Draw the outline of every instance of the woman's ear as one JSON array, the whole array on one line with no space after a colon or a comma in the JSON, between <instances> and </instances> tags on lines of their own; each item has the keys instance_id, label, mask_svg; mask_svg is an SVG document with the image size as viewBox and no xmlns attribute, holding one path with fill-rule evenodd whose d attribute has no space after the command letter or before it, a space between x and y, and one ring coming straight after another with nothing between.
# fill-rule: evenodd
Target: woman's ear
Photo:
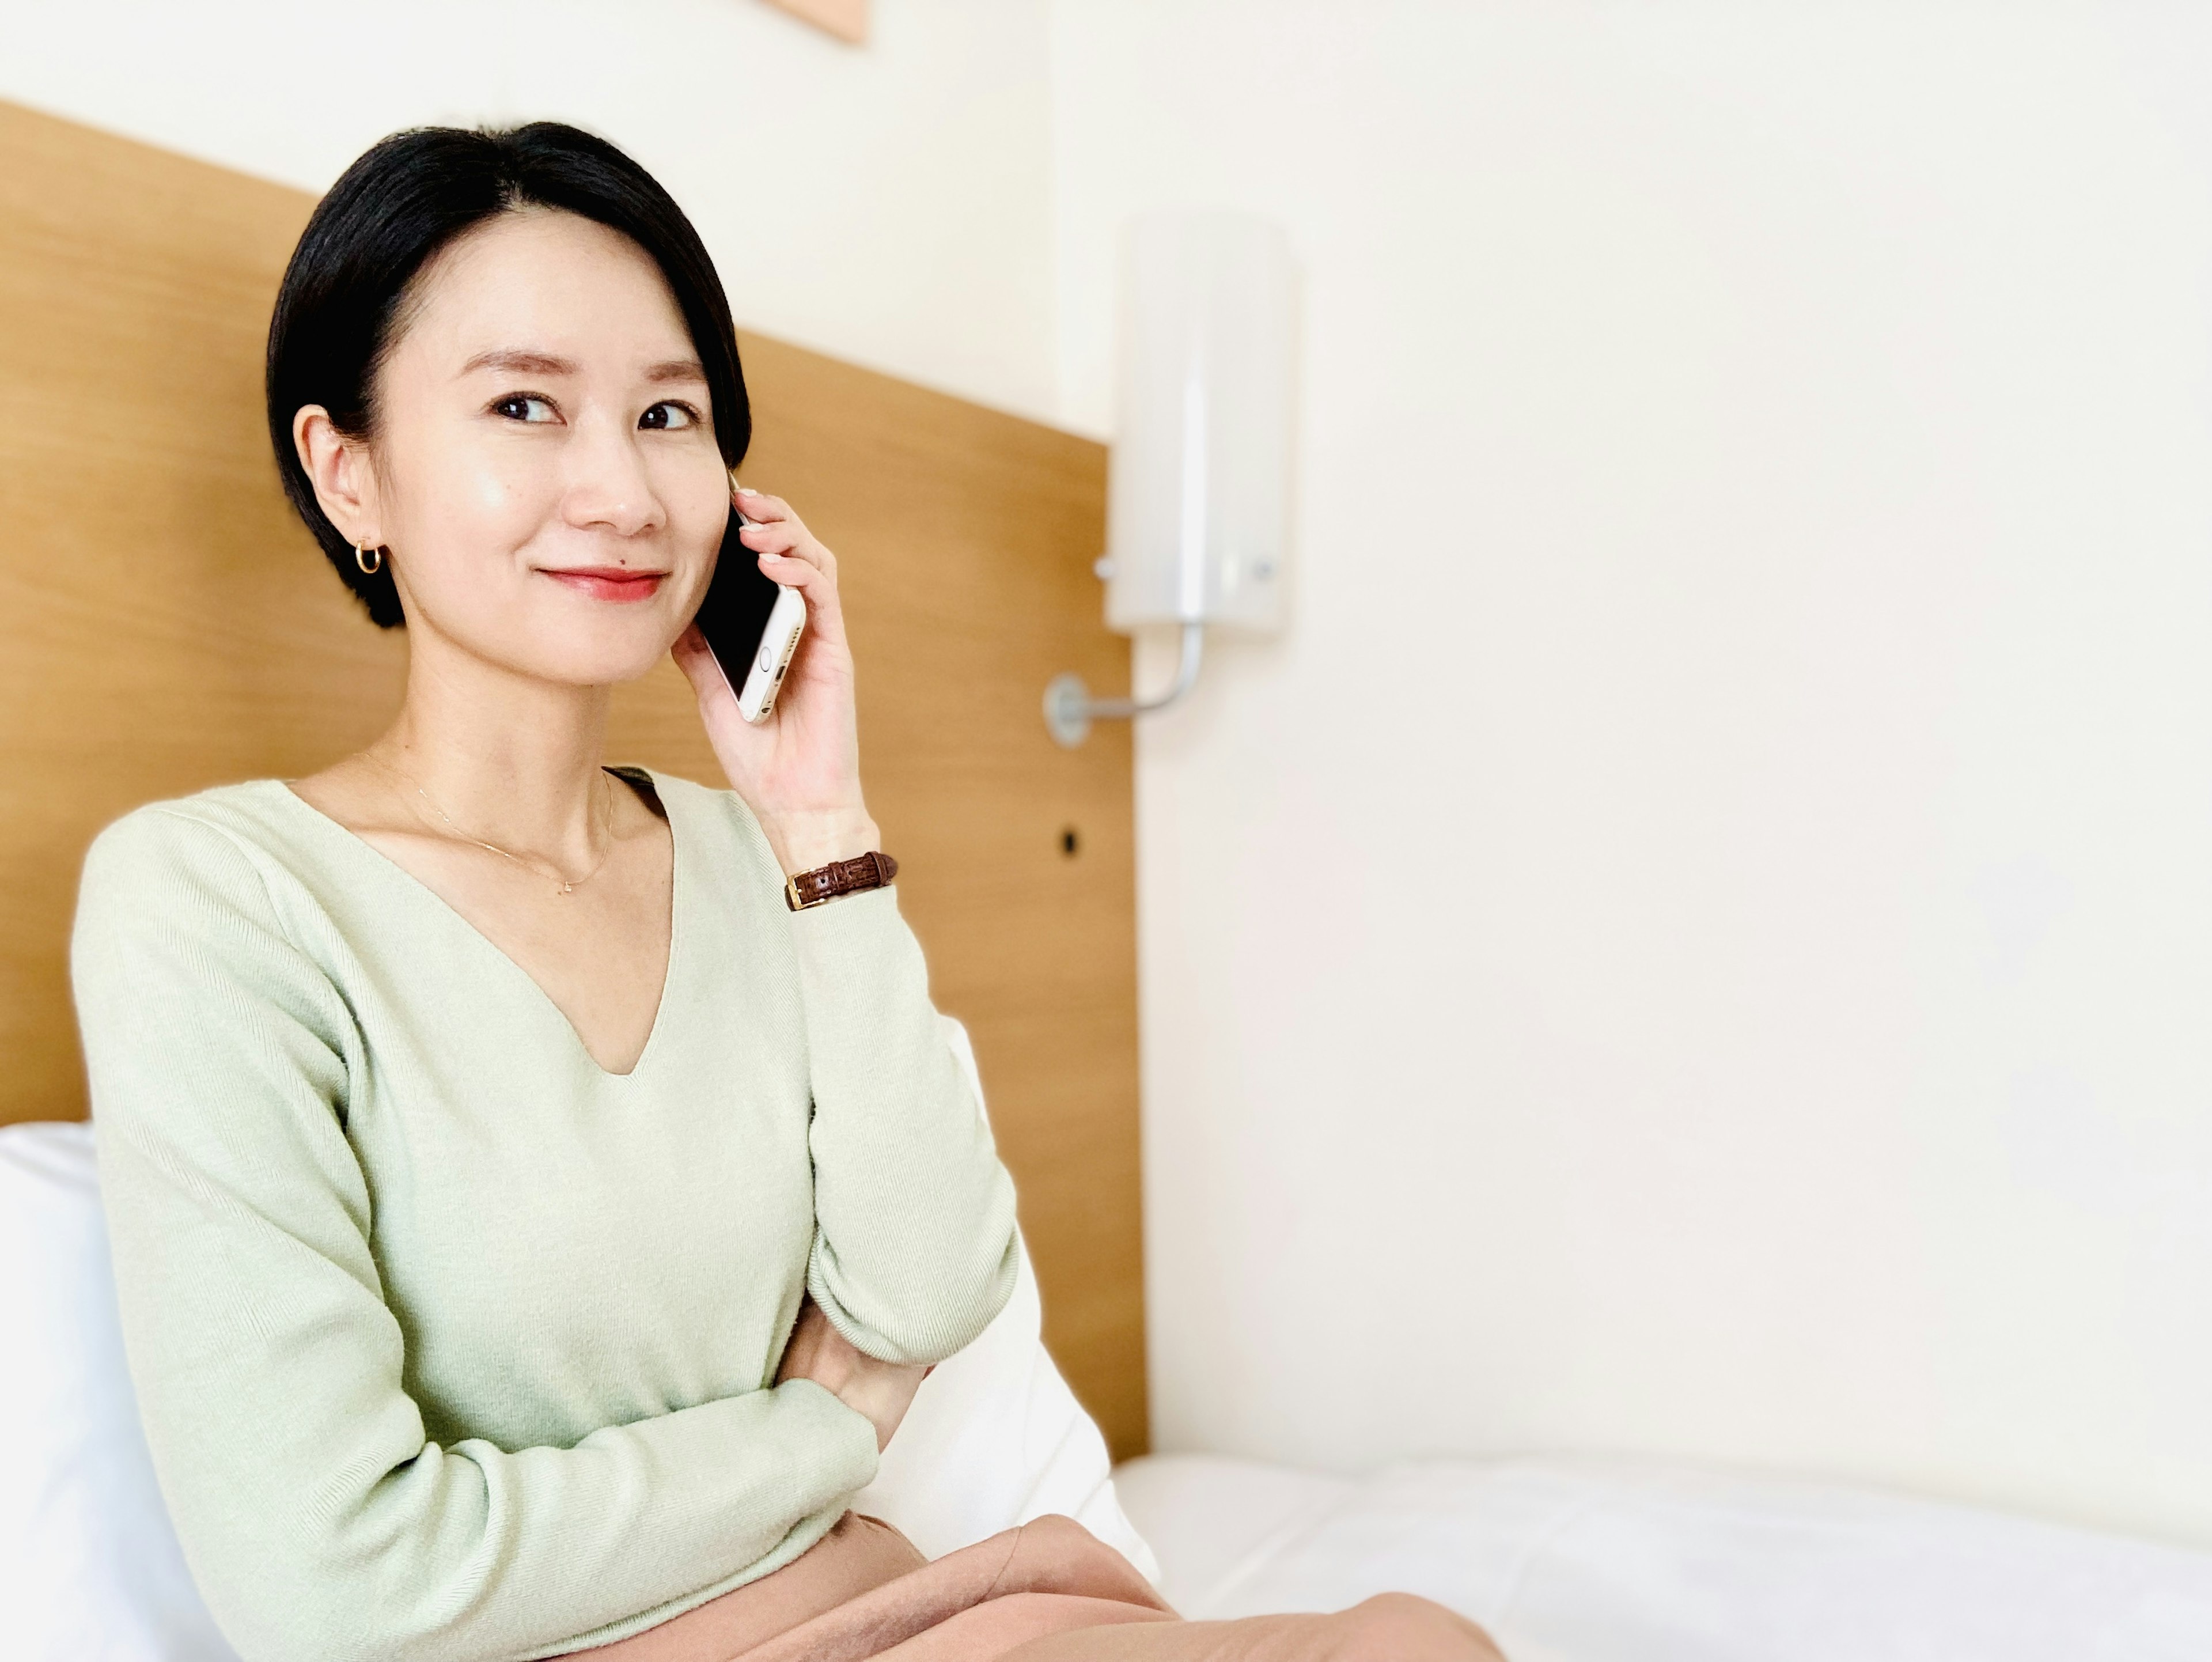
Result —
<instances>
[{"instance_id":1,"label":"woman's ear","mask_svg":"<svg viewBox=\"0 0 2212 1662\"><path fill-rule=\"evenodd\" d=\"M365 446L348 441L336 427L324 405L312 405L301 407L294 417L292 429L299 460L324 513L343 537L358 546L380 547L385 543L374 467Z\"/></svg>"}]
</instances>

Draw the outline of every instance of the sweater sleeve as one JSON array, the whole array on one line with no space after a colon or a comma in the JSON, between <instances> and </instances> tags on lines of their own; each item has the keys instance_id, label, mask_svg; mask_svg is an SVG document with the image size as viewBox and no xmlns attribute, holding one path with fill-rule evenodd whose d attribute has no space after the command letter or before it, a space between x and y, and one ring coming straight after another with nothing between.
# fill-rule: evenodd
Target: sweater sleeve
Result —
<instances>
[{"instance_id":1,"label":"sweater sleeve","mask_svg":"<svg viewBox=\"0 0 2212 1662\"><path fill-rule=\"evenodd\" d=\"M220 1623L244 1657L471 1661L547 1654L641 1625L629 1618L738 1582L800 1551L877 1464L871 1424L811 1383L793 1382L594 1432L573 1446L505 1450L480 1440L434 1443L403 1382L403 1339L370 1249L374 1196L343 1130L349 1080L365 1060L342 991L289 941L256 859L220 828L166 809L135 813L102 835L88 861L72 954L126 1347L158 1475L192 1571Z\"/></svg>"},{"instance_id":2,"label":"sweater sleeve","mask_svg":"<svg viewBox=\"0 0 2212 1662\"><path fill-rule=\"evenodd\" d=\"M892 1362L937 1363L971 1342L1011 1297L1017 1263L1014 1190L930 997L921 948L899 914L895 888L843 898L793 914L815 1104L810 1140L815 1170L817 1228L809 1264L809 1292L841 1332L863 1352Z\"/></svg>"}]
</instances>

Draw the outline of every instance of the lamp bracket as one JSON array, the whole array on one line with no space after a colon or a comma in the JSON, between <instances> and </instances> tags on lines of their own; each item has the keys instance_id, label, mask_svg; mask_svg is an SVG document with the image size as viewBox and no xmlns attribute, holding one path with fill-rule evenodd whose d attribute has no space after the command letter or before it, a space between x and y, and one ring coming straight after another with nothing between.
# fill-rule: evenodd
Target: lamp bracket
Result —
<instances>
[{"instance_id":1,"label":"lamp bracket","mask_svg":"<svg viewBox=\"0 0 2212 1662\"><path fill-rule=\"evenodd\" d=\"M1071 672L1056 676L1044 691L1043 710L1046 724L1054 740L1064 747L1073 748L1085 741L1094 720L1126 719L1165 709L1180 701L1194 686L1200 667L1205 625L1198 621L1182 624L1178 665L1173 679L1164 691L1152 698L1093 698L1081 677Z\"/></svg>"}]
</instances>

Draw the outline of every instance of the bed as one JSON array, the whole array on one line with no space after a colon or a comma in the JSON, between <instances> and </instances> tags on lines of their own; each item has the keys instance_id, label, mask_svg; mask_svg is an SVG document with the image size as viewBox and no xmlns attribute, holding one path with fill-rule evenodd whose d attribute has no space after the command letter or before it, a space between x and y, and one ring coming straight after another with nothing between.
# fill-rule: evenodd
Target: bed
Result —
<instances>
[{"instance_id":1,"label":"bed","mask_svg":"<svg viewBox=\"0 0 2212 1662\"><path fill-rule=\"evenodd\" d=\"M1356 1479L1206 1456L1150 1456L1116 1471L1120 1504L1158 1555L1165 1596L1188 1616L1230 1617L1266 1610L1338 1609L1385 1589L1421 1592L1486 1624L1516 1662L2200 1662L2212 1655L2212 1557L2172 1548L1890 1495L1725 1475L1654 1463L1538 1458L1411 1463Z\"/></svg>"},{"instance_id":2,"label":"bed","mask_svg":"<svg viewBox=\"0 0 2212 1662\"><path fill-rule=\"evenodd\" d=\"M2212 1557L2167 1547L1900 1497L1643 1463L1535 1458L1412 1463L1356 1478L1206 1455L1149 1455L1110 1470L1105 1441L1041 1345L1036 1280L1025 1273L1016 1299L977 1344L933 1375L860 1507L894 1521L933 1555L1047 1512L1072 1514L1129 1556L1193 1618L1345 1607L1383 1590L1419 1592L1483 1622L1518 1662L2197 1662L2212 1656ZM45 1123L0 1129L0 1326L18 1342L0 1397L19 1452L0 1470L0 1653L29 1662L232 1662L191 1581L144 1452L115 1323L89 1127Z\"/></svg>"},{"instance_id":3,"label":"bed","mask_svg":"<svg viewBox=\"0 0 2212 1662\"><path fill-rule=\"evenodd\" d=\"M1494 1628L1518 1662L2203 1662L2212 1658L2212 1557L1907 1499L1653 1465L1552 1459L1423 1462L1353 1478L1194 1454L1147 1454L1138 1191L1132 783L1126 731L1063 752L1037 717L1041 688L1063 669L1110 685L1126 654L1102 626L1091 567L1103 533L1105 460L1099 447L768 341L746 341L763 438L747 478L799 500L843 556L878 813L902 855L904 903L930 951L939 1001L967 1020L1000 1141L1018 1178L1034 1273L986 1339L933 1375L863 1505L890 1517L933 1554L1047 1511L1073 1513L1126 1552L1191 1616L1338 1608L1387 1588L1425 1593ZM0 864L9 905L0 953L0 1405L14 1447L0 1470L0 1655L40 1661L224 1662L154 1487L120 1352L62 957L77 858L98 825L136 803L232 778L303 772L370 737L392 708L398 652L353 615L279 497L258 412L256 350L278 270L309 204L296 193L0 105L0 490L11 507L0 558ZM710 766L673 672L627 697L616 726L628 756L679 773Z\"/></svg>"}]
</instances>

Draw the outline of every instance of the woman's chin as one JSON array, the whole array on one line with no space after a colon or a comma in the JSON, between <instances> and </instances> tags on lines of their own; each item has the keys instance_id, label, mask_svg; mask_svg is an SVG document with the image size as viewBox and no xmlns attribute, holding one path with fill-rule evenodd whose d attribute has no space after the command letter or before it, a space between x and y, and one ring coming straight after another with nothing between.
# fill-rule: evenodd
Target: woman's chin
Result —
<instances>
[{"instance_id":1,"label":"woman's chin","mask_svg":"<svg viewBox=\"0 0 2212 1662\"><path fill-rule=\"evenodd\" d=\"M505 651L495 650L483 654L531 679L581 687L600 686L639 681L668 660L670 648L684 625L679 619L641 617L595 626L570 626L536 631L527 642L510 642Z\"/></svg>"},{"instance_id":2,"label":"woman's chin","mask_svg":"<svg viewBox=\"0 0 2212 1662\"><path fill-rule=\"evenodd\" d=\"M641 680L669 660L669 649L678 630L672 630L645 642L629 642L597 643L556 654L549 667L550 678L580 686L618 685Z\"/></svg>"}]
</instances>

